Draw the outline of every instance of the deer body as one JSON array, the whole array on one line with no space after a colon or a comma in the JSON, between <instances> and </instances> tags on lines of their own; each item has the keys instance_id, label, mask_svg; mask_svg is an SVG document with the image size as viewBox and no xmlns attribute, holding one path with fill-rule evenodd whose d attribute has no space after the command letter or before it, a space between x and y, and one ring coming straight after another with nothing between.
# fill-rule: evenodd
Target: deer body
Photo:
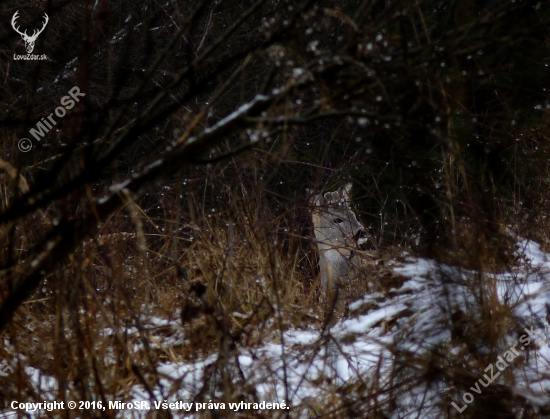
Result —
<instances>
[{"instance_id":1,"label":"deer body","mask_svg":"<svg viewBox=\"0 0 550 419\"><path fill-rule=\"evenodd\" d=\"M317 195L313 199L312 221L317 248L319 255L320 279L322 290L329 292L338 288L348 281L354 270L360 263L359 257L354 254L354 249L358 249L358 246L367 241L365 228L358 220L350 205L350 197L351 183L333 192L328 192L323 195Z\"/></svg>"}]
</instances>

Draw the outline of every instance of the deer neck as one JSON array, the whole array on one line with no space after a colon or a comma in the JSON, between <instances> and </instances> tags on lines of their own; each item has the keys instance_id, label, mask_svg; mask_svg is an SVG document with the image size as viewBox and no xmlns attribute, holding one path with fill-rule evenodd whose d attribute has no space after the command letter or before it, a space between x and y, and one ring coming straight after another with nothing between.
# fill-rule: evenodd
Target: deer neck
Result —
<instances>
[{"instance_id":1,"label":"deer neck","mask_svg":"<svg viewBox=\"0 0 550 419\"><path fill-rule=\"evenodd\" d=\"M349 254L342 253L335 249L321 251L320 258L320 267L321 283L324 288L330 282L334 284L336 279L349 274L350 266Z\"/></svg>"}]
</instances>

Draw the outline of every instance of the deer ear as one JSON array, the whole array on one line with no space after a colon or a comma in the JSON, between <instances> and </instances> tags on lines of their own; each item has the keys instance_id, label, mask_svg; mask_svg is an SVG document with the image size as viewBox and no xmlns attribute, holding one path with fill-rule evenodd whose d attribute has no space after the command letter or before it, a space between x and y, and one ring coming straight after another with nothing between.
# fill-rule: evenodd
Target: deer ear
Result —
<instances>
[{"instance_id":1,"label":"deer ear","mask_svg":"<svg viewBox=\"0 0 550 419\"><path fill-rule=\"evenodd\" d=\"M351 181L350 183L348 183L342 187L339 188L339 190L340 196L343 201L347 202L351 201L350 193L353 185L352 185Z\"/></svg>"},{"instance_id":2,"label":"deer ear","mask_svg":"<svg viewBox=\"0 0 550 419\"><path fill-rule=\"evenodd\" d=\"M324 194L325 201L329 204L335 204L339 202L339 196L340 196L338 191L334 191L336 192L328 192Z\"/></svg>"},{"instance_id":3,"label":"deer ear","mask_svg":"<svg viewBox=\"0 0 550 419\"><path fill-rule=\"evenodd\" d=\"M312 206L320 206L322 205L321 200L322 200L322 196L318 194L314 194L313 190L308 188L307 190L306 188L306 192L309 196L309 204Z\"/></svg>"}]
</instances>

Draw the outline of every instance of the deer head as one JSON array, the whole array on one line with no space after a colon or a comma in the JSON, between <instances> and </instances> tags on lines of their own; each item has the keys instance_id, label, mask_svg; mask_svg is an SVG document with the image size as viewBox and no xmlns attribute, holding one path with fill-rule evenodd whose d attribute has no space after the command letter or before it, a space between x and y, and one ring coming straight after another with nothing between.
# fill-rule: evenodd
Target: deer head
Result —
<instances>
[{"instance_id":1,"label":"deer head","mask_svg":"<svg viewBox=\"0 0 550 419\"><path fill-rule=\"evenodd\" d=\"M320 258L321 286L326 289L328 282L337 285L338 278L347 275L351 267L352 251L368 241L365 227L360 223L351 208L351 200L350 196L351 184L347 184L336 191L314 196L312 200L312 213L313 229Z\"/></svg>"},{"instance_id":2,"label":"deer head","mask_svg":"<svg viewBox=\"0 0 550 419\"><path fill-rule=\"evenodd\" d=\"M31 36L27 35L27 29L22 33L16 25L16 21L18 17L18 10L13 15L11 23L14 30L19 34L20 34L25 44L26 49L28 54L32 53L35 45L35 42L38 36L45 28L49 20L48 14L44 13L45 19L42 28L39 30L34 30Z\"/></svg>"}]
</instances>

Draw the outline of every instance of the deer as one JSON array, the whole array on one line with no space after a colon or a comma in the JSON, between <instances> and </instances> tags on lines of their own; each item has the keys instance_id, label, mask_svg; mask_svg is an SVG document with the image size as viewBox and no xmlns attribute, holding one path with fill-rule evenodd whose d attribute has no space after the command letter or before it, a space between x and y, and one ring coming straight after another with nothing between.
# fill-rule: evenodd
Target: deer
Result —
<instances>
[{"instance_id":1,"label":"deer","mask_svg":"<svg viewBox=\"0 0 550 419\"><path fill-rule=\"evenodd\" d=\"M350 193L353 184L349 183L335 191L316 195L310 200L313 229L319 260L319 275L322 295L328 296L333 305L337 299L340 289L348 285L355 275L357 275L358 269L362 263L362 257L357 253L369 240L366 228L358 219L351 207Z\"/></svg>"},{"instance_id":2,"label":"deer","mask_svg":"<svg viewBox=\"0 0 550 419\"><path fill-rule=\"evenodd\" d=\"M36 40L38 36L42 33L49 21L48 14L44 13L45 20L41 29L39 30L34 30L31 36L27 35L27 29L22 33L16 25L16 21L18 17L18 10L13 15L11 23L14 30L19 34L20 34L24 42L27 53L30 54L33 52Z\"/></svg>"}]
</instances>

